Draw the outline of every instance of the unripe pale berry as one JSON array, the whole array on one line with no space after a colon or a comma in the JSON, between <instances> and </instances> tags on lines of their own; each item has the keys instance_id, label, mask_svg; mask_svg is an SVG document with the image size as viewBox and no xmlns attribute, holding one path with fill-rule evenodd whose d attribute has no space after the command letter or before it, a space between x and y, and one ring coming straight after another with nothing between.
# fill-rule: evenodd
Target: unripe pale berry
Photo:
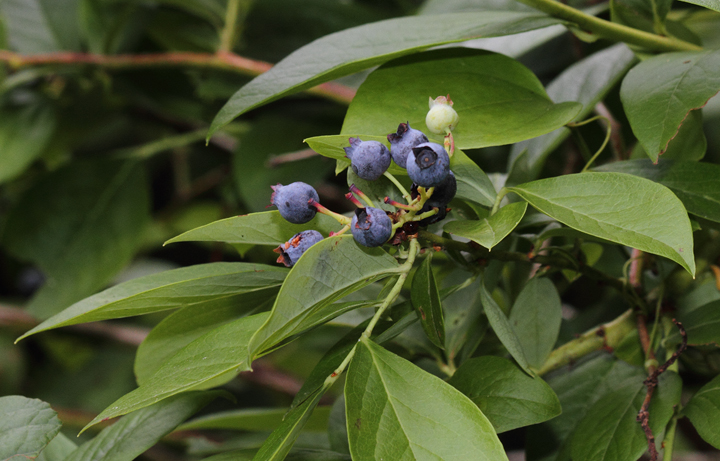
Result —
<instances>
[{"instance_id":1,"label":"unripe pale berry","mask_svg":"<svg viewBox=\"0 0 720 461\"><path fill-rule=\"evenodd\" d=\"M449 96L440 96L435 99L429 98L429 110L426 116L426 124L428 128L432 133L445 135L456 127L459 121L459 117L456 111L452 107L453 103Z\"/></svg>"}]
</instances>

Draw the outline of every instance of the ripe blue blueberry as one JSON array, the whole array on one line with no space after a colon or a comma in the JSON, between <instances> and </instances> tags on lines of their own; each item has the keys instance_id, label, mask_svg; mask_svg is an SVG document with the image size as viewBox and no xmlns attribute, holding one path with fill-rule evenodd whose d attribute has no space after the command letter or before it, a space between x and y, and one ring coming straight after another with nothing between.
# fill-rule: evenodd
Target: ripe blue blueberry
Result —
<instances>
[{"instance_id":1,"label":"ripe blue blueberry","mask_svg":"<svg viewBox=\"0 0 720 461\"><path fill-rule=\"evenodd\" d=\"M291 267L297 262L304 252L308 250L311 246L320 241L323 240L323 236L317 231L313 230L308 230L296 234L283 244L277 247L274 251L280 255L277 260L278 263L282 263L287 267Z\"/></svg>"},{"instance_id":2,"label":"ripe blue blueberry","mask_svg":"<svg viewBox=\"0 0 720 461\"><path fill-rule=\"evenodd\" d=\"M409 176L416 184L427 188L440 185L445 179L449 172L449 157L443 146L436 143L424 143L412 148L412 152L408 156L406 168Z\"/></svg>"},{"instance_id":3,"label":"ripe blue blueberry","mask_svg":"<svg viewBox=\"0 0 720 461\"><path fill-rule=\"evenodd\" d=\"M357 209L352 219L350 226L351 231L356 241L362 245L368 247L378 247L385 243L392 235L392 222L384 210L371 207Z\"/></svg>"},{"instance_id":4,"label":"ripe blue blueberry","mask_svg":"<svg viewBox=\"0 0 720 461\"><path fill-rule=\"evenodd\" d=\"M316 213L316 209L312 206L308 204L309 200L319 201L319 197L314 188L307 184L302 182L295 182L285 186L279 184L271 187L274 191L271 197L271 203L277 207L282 217L288 221L295 224L301 224L306 223L313 219Z\"/></svg>"},{"instance_id":5,"label":"ripe blue blueberry","mask_svg":"<svg viewBox=\"0 0 720 461\"><path fill-rule=\"evenodd\" d=\"M358 138L349 138L350 143L350 147L344 148L346 155L351 161L351 168L360 178L373 181L378 179L389 168L391 161L391 156L389 151L385 145L377 141L362 141Z\"/></svg>"},{"instance_id":6,"label":"ripe blue blueberry","mask_svg":"<svg viewBox=\"0 0 720 461\"><path fill-rule=\"evenodd\" d=\"M427 136L420 131L411 128L409 123L400 123L396 133L387 134L387 138L391 145L390 150L391 155L396 164L403 168L406 168L407 158L412 148L422 143L428 142Z\"/></svg>"}]
</instances>

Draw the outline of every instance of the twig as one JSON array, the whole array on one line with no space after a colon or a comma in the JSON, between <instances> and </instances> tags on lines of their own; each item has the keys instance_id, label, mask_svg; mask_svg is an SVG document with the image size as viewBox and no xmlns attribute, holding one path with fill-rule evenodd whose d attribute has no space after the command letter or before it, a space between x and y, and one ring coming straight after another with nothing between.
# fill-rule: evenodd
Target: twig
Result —
<instances>
[{"instance_id":1,"label":"twig","mask_svg":"<svg viewBox=\"0 0 720 461\"><path fill-rule=\"evenodd\" d=\"M257 76L272 68L272 64L266 62L254 60L229 52L208 53L178 52L140 54L106 55L87 53L63 52L38 54L26 56L7 50L0 50L0 62L5 62L12 70L43 66L70 66L93 65L114 70L163 67L179 67L204 68L229 71L249 76ZM305 91L344 104L349 104L355 94L355 90L349 87L332 82L327 82Z\"/></svg>"},{"instance_id":2,"label":"twig","mask_svg":"<svg viewBox=\"0 0 720 461\"><path fill-rule=\"evenodd\" d=\"M646 437L650 454L651 461L657 461L658 457L658 453L655 444L655 439L649 424L649 407L654 391L658 384L658 378L663 373L672 365L685 350L687 346L687 334L682 324L675 319L672 319L673 323L677 326L680 331L682 340L681 344L678 348L666 362L652 371L650 375L643 383L647 388L647 392L644 400L636 419L641 425Z\"/></svg>"},{"instance_id":3,"label":"twig","mask_svg":"<svg viewBox=\"0 0 720 461\"><path fill-rule=\"evenodd\" d=\"M283 164L303 160L314 157L318 155L314 150L308 148L297 151L273 156L267 160L265 166L269 168L275 168Z\"/></svg>"},{"instance_id":4,"label":"twig","mask_svg":"<svg viewBox=\"0 0 720 461\"><path fill-rule=\"evenodd\" d=\"M625 150L625 145L621 133L622 126L615 118L603 102L598 102L595 107L595 113L604 117L603 123L609 123L611 128L611 147L617 161L618 160L625 160L627 156Z\"/></svg>"}]
</instances>

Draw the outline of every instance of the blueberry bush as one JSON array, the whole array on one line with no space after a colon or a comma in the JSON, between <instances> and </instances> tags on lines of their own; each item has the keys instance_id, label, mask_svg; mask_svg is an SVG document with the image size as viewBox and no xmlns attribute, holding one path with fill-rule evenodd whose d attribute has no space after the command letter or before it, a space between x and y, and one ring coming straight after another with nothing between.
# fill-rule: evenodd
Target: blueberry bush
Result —
<instances>
[{"instance_id":1,"label":"blueberry bush","mask_svg":"<svg viewBox=\"0 0 720 461\"><path fill-rule=\"evenodd\" d=\"M405 460L652 461L716 456L720 443L720 103L720 4L717 0L393 0L262 0L0 0L0 459L77 460Z\"/></svg>"}]
</instances>

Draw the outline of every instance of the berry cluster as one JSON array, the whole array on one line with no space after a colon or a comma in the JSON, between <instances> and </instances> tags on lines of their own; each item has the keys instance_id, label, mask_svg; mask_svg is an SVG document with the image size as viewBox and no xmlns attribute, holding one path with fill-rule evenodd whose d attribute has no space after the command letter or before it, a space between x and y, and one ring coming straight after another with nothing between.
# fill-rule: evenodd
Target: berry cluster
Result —
<instances>
[{"instance_id":1,"label":"berry cluster","mask_svg":"<svg viewBox=\"0 0 720 461\"><path fill-rule=\"evenodd\" d=\"M308 222L319 212L333 217L345 226L335 236L350 230L354 238L359 244L369 247L377 247L389 242L395 246L415 236L419 227L426 226L444 219L448 211L446 207L456 194L457 186L455 176L449 168L454 143L450 131L457 123L457 114L445 120L446 145L450 151L450 155L443 145L430 142L424 133L410 127L409 123L400 123L396 132L386 135L391 149L377 141L363 141L358 138L349 138L350 147L344 148L346 156L351 162L350 167L357 176L368 181L376 181L382 176L388 177L405 197L407 204L403 204L385 197L385 202L397 208L396 212L390 213L376 207L370 198L352 184L346 197L358 207L351 218L333 212L320 204L317 192L308 184L297 182L284 186L280 184L273 186L271 201L278 209L283 218L294 224L303 224ZM298 233L274 250L280 254L278 261L289 267L293 266L305 251L324 237L314 229ZM405 170L413 182L410 193L387 171L393 161ZM431 112L438 104L431 99ZM435 100L449 101L449 97ZM449 107L452 103L441 102Z\"/></svg>"}]
</instances>

